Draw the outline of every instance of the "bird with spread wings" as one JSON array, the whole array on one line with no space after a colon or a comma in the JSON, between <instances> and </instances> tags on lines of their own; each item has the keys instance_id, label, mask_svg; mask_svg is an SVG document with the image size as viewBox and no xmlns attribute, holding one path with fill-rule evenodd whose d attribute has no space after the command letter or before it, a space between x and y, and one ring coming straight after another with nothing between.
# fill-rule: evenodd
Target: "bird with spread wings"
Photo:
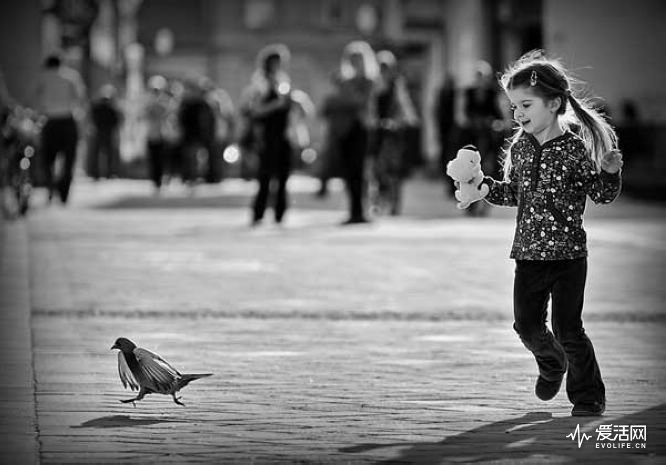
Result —
<instances>
[{"instance_id":1,"label":"bird with spread wings","mask_svg":"<svg viewBox=\"0 0 666 465\"><path fill-rule=\"evenodd\" d=\"M118 356L118 370L120 379L124 387L129 388L133 391L139 390L138 395L131 399L121 400L122 403L132 403L136 406L135 402L143 399L146 394L157 393L172 396L175 403L179 405L184 405L176 395L178 391L194 380L212 375L212 373L198 374L182 374L160 356L146 349L138 347L129 339L121 337L117 339L111 349L119 349Z\"/></svg>"}]
</instances>

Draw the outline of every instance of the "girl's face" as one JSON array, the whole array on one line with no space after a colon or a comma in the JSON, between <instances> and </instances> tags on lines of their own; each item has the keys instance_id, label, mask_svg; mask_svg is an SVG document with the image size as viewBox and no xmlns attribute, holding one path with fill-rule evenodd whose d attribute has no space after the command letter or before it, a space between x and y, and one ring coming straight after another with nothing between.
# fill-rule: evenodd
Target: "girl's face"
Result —
<instances>
[{"instance_id":1,"label":"girl's face","mask_svg":"<svg viewBox=\"0 0 666 465\"><path fill-rule=\"evenodd\" d=\"M547 136L549 132L557 122L557 110L559 107L559 99L546 100L539 96L529 87L522 86L506 90L510 101L514 119L518 122L525 131L535 136L542 135Z\"/></svg>"}]
</instances>

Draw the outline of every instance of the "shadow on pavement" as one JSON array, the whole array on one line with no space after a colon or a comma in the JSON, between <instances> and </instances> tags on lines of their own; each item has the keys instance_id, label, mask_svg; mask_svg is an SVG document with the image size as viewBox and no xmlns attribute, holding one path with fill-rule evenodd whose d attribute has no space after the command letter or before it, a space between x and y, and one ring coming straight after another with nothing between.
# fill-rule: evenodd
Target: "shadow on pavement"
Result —
<instances>
[{"instance_id":1,"label":"shadow on pavement","mask_svg":"<svg viewBox=\"0 0 666 465\"><path fill-rule=\"evenodd\" d=\"M146 208L157 209L179 209L202 208L248 208L252 205L253 195L237 194L209 195L194 195L190 196L156 196L124 195L105 203L96 204L95 208L102 209L142 209ZM290 193L289 198L291 207L319 210L338 210L346 208L345 200L338 195L324 199L320 199L307 192Z\"/></svg>"},{"instance_id":2,"label":"shadow on pavement","mask_svg":"<svg viewBox=\"0 0 666 465\"><path fill-rule=\"evenodd\" d=\"M340 452L360 453L383 448L401 448L397 456L381 463L448 463L458 463L508 461L522 463L616 463L620 464L641 463L662 463L666 441L666 403L639 412L617 418L611 417L591 418L571 417L553 418L551 413L531 412L521 417L499 421L445 439L439 442L413 443L361 444L340 449ZM598 435L596 431L599 425L647 425L646 441L630 441L632 445L638 443L645 443L645 448L632 449L622 448L598 448L597 443ZM590 437L579 446L577 437L572 436L578 426ZM623 441L598 441L604 444L618 447Z\"/></svg>"},{"instance_id":3,"label":"shadow on pavement","mask_svg":"<svg viewBox=\"0 0 666 465\"><path fill-rule=\"evenodd\" d=\"M94 419L84 422L80 425L75 426L71 426L71 428L118 428L122 427L145 426L162 423L175 422L174 420L149 418L133 418L127 415L114 415L112 416L107 416Z\"/></svg>"},{"instance_id":4,"label":"shadow on pavement","mask_svg":"<svg viewBox=\"0 0 666 465\"><path fill-rule=\"evenodd\" d=\"M253 201L253 195L247 194L227 194L185 196L184 195L172 196L168 195L160 196L122 194L115 198L94 203L91 207L98 210L121 210L144 209L167 210L216 209L246 209L250 212ZM403 209L400 216L407 218L424 220L448 218L462 218L471 217L455 207L455 204L442 197L431 197L425 201L420 197L414 197ZM333 193L325 198L319 198L311 192L294 192L289 194L289 210L305 210L325 212L339 212L342 218L346 216L348 207L347 200L344 194L340 192ZM493 216L506 217L508 213L495 211L491 208L485 208L483 216ZM271 217L273 213L270 202L265 216Z\"/></svg>"}]
</instances>

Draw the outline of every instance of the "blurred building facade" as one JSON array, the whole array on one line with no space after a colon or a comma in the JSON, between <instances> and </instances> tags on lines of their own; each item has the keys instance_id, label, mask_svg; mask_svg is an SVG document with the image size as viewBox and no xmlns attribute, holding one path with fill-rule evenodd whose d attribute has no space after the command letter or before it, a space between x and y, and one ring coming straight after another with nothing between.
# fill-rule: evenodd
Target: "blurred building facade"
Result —
<instances>
[{"instance_id":1,"label":"blurred building facade","mask_svg":"<svg viewBox=\"0 0 666 465\"><path fill-rule=\"evenodd\" d=\"M666 65L662 48L666 41L666 30L660 25L666 17L666 3L659 0L452 0L36 0L0 2L0 63L13 94L22 99L43 56L56 49L70 50L68 60L81 68L91 88L127 72L125 51L135 41L143 46L145 72L182 76L207 75L237 97L254 66L256 52L268 42L284 42L293 52L291 71L297 83L317 100L325 91L331 72L336 68L342 47L350 40L365 38L375 47L392 47L399 55L415 92L426 95L447 71L462 88L472 80L475 60L483 59L499 70L529 48L540 47L562 58L605 99L614 114L624 100L634 100L647 120L666 121L666 92L662 84L666 77Z\"/></svg>"},{"instance_id":2,"label":"blurred building facade","mask_svg":"<svg viewBox=\"0 0 666 465\"><path fill-rule=\"evenodd\" d=\"M330 76L337 67L342 47L353 39L366 39L376 48L391 48L401 61L413 97L423 117L423 151L426 158L434 158L438 149L432 121L434 96L445 74L452 76L459 90L473 81L475 63L482 58L498 71L527 50L540 47L563 59L596 94L602 95L611 114L620 117L627 101L633 103L644 122L660 125L666 124L666 60L662 59L666 33L660 24L666 17L666 3L660 0L426 0L14 0L0 3L0 63L11 91L18 99L28 99L28 86L43 55L58 47L73 49L69 61L81 67L91 89L111 80L123 86L139 85L152 73L181 78L207 76L227 91L236 103L254 68L256 53L267 43L282 42L292 50L291 72L295 85L309 93L317 104L330 89Z\"/></svg>"}]
</instances>

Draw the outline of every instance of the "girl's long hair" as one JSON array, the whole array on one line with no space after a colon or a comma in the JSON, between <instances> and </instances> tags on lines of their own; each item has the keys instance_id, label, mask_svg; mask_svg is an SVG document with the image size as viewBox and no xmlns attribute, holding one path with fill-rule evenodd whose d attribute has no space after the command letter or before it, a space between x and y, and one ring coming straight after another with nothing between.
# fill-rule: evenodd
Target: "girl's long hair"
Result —
<instances>
[{"instance_id":1,"label":"girl's long hair","mask_svg":"<svg viewBox=\"0 0 666 465\"><path fill-rule=\"evenodd\" d=\"M600 111L596 109L589 99L575 96L572 84L577 82L558 60L545 57L543 50L534 50L524 55L509 67L500 78L500 83L505 91L519 87L524 87L532 89L534 93L545 100L560 99L560 105L557 114L564 129L570 129L578 133L585 145L588 154L599 172L602 155L608 151L616 149L618 140L614 129ZM511 156L507 154L504 161L504 179L508 180L511 164ZM522 136L523 130L519 129L511 140L511 146Z\"/></svg>"}]
</instances>

